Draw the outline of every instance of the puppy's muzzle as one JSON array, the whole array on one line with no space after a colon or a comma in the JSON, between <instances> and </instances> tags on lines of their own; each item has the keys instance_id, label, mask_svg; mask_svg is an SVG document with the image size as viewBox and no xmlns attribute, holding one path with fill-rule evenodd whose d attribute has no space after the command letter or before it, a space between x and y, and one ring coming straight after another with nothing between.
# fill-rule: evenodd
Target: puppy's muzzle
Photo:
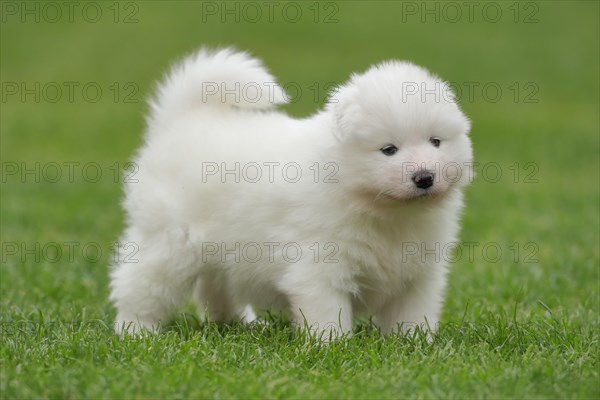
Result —
<instances>
[{"instance_id":1,"label":"puppy's muzzle","mask_svg":"<svg viewBox=\"0 0 600 400\"><path fill-rule=\"evenodd\" d=\"M434 182L435 175L432 172L428 171L420 171L415 173L412 177L412 181L415 183L416 187L422 189L426 189L432 186Z\"/></svg>"}]
</instances>

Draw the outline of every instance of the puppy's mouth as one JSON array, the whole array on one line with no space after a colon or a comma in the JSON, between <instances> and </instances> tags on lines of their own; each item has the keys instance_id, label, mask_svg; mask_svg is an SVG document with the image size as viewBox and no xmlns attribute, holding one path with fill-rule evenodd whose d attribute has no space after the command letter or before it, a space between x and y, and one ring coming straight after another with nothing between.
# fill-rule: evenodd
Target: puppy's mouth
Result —
<instances>
[{"instance_id":1,"label":"puppy's mouth","mask_svg":"<svg viewBox=\"0 0 600 400\"><path fill-rule=\"evenodd\" d=\"M416 189L408 195L399 196L391 192L385 192L378 195L375 199L376 201L380 199L398 203L398 202L403 203L421 202L433 200L438 199L443 196L443 192L431 189Z\"/></svg>"},{"instance_id":2,"label":"puppy's mouth","mask_svg":"<svg viewBox=\"0 0 600 400\"><path fill-rule=\"evenodd\" d=\"M377 192L370 190L358 190L356 193L361 200L368 206L383 210L388 210L397 206L414 204L415 205L423 203L431 203L444 199L446 191L433 188L421 189L415 188L409 192L405 192L401 194L396 193L392 190L388 190Z\"/></svg>"}]
</instances>

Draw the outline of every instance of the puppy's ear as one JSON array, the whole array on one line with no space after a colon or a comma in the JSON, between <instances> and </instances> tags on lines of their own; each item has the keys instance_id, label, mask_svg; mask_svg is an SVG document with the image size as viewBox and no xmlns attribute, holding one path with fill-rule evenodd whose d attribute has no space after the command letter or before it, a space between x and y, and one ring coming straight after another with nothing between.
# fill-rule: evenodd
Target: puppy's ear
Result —
<instances>
[{"instance_id":1,"label":"puppy's ear","mask_svg":"<svg viewBox=\"0 0 600 400\"><path fill-rule=\"evenodd\" d=\"M355 126L355 120L360 110L360 104L358 96L358 91L351 79L347 84L337 87L330 93L326 107L327 111L331 113L335 122L334 136L339 140L342 140L352 133L352 127Z\"/></svg>"}]
</instances>

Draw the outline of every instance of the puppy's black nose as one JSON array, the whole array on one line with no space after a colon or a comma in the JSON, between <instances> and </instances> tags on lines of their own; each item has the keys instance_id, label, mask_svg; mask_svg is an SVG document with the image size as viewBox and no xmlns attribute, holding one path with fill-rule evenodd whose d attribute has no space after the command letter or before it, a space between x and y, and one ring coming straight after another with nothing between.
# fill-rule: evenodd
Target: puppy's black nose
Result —
<instances>
[{"instance_id":1,"label":"puppy's black nose","mask_svg":"<svg viewBox=\"0 0 600 400\"><path fill-rule=\"evenodd\" d=\"M413 175L412 179L415 184L418 188L424 189L428 188L432 186L434 182L434 174L428 171L419 171Z\"/></svg>"}]
</instances>

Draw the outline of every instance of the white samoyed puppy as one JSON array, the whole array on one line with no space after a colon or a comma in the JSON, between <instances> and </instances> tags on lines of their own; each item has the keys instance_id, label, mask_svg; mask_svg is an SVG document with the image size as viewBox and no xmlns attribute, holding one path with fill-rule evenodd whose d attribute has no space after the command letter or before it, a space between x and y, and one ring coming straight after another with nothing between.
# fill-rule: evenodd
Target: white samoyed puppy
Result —
<instances>
[{"instance_id":1,"label":"white samoyed puppy","mask_svg":"<svg viewBox=\"0 0 600 400\"><path fill-rule=\"evenodd\" d=\"M470 122L458 107L448 85L428 71L409 62L387 61L353 76L332 94L324 110L308 118L296 119L276 110L276 106L286 102L287 96L261 62L242 52L225 49L216 51L201 50L173 68L152 100L145 140L134 161L135 168L125 187L126 229L120 243L119 260L111 271L111 299L117 308L116 331L121 333L160 329L193 294L202 315L224 322L237 318L252 320L254 311L270 310L287 313L296 324L328 337L351 332L354 317L371 315L382 333L401 332L416 326L436 328L446 286L448 248L457 240L463 188L471 179L472 151L469 136Z\"/></svg>"}]
</instances>

